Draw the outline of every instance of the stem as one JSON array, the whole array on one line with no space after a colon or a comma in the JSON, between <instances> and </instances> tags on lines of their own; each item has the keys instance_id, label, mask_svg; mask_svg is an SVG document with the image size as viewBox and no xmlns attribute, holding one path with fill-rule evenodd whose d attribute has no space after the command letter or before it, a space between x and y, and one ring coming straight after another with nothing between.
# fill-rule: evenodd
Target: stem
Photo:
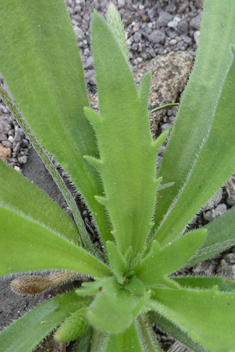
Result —
<instances>
[{"instance_id":1,"label":"stem","mask_svg":"<svg viewBox=\"0 0 235 352\"><path fill-rule=\"evenodd\" d=\"M150 110L150 113L152 113L156 111L163 110L161 109L168 108L174 106L179 106L179 103L170 103L165 105L152 109L154 110Z\"/></svg>"},{"instance_id":2,"label":"stem","mask_svg":"<svg viewBox=\"0 0 235 352\"><path fill-rule=\"evenodd\" d=\"M75 201L72 196L54 165L46 153L43 147L37 139L27 122L20 111L18 107L12 100L4 88L2 84L0 84L0 95L5 104L6 104L27 136L29 136L31 142L34 148L43 162L45 166L50 173L55 182L63 195L67 203L73 214L75 222L78 228L80 237L79 239L82 244L84 248L94 255L100 258L99 259L103 258L102 254L98 250L93 244L90 239L88 234L85 228L84 223ZM77 245L81 245L78 242Z\"/></svg>"}]
</instances>

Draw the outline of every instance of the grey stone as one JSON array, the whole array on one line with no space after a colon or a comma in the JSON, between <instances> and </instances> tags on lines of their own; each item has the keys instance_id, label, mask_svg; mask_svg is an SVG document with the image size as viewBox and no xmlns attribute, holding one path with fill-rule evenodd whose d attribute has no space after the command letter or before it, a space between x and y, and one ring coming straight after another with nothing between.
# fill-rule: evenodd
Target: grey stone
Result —
<instances>
[{"instance_id":1,"label":"grey stone","mask_svg":"<svg viewBox=\"0 0 235 352\"><path fill-rule=\"evenodd\" d=\"M8 140L4 141L2 143L5 147L12 148L13 146L13 144Z\"/></svg>"},{"instance_id":2,"label":"grey stone","mask_svg":"<svg viewBox=\"0 0 235 352\"><path fill-rule=\"evenodd\" d=\"M199 41L200 33L200 31L195 31L194 35L194 39L197 45L198 45Z\"/></svg>"},{"instance_id":3,"label":"grey stone","mask_svg":"<svg viewBox=\"0 0 235 352\"><path fill-rule=\"evenodd\" d=\"M215 219L226 212L227 210L227 208L225 204L223 203L224 204L220 204L214 209L210 210L203 214L205 220L209 222L213 221Z\"/></svg>"},{"instance_id":4,"label":"grey stone","mask_svg":"<svg viewBox=\"0 0 235 352\"><path fill-rule=\"evenodd\" d=\"M190 28L192 28L198 30L200 29L201 20L202 16L202 14L199 14L190 21Z\"/></svg>"},{"instance_id":5,"label":"grey stone","mask_svg":"<svg viewBox=\"0 0 235 352\"><path fill-rule=\"evenodd\" d=\"M12 127L11 119L9 115L8 115L5 114L0 116L0 133L4 133L4 134L8 133L11 129L12 128L11 125Z\"/></svg>"},{"instance_id":6,"label":"grey stone","mask_svg":"<svg viewBox=\"0 0 235 352\"><path fill-rule=\"evenodd\" d=\"M194 4L194 6L198 9L202 9L204 4L204 0L196 0Z\"/></svg>"},{"instance_id":7,"label":"grey stone","mask_svg":"<svg viewBox=\"0 0 235 352\"><path fill-rule=\"evenodd\" d=\"M181 4L178 10L179 15L180 14L184 12L189 5L189 1L185 1L185 2Z\"/></svg>"},{"instance_id":8,"label":"grey stone","mask_svg":"<svg viewBox=\"0 0 235 352\"><path fill-rule=\"evenodd\" d=\"M2 133L0 133L0 142L5 141L7 141L7 137L6 134Z\"/></svg>"},{"instance_id":9,"label":"grey stone","mask_svg":"<svg viewBox=\"0 0 235 352\"><path fill-rule=\"evenodd\" d=\"M157 26L161 27L163 26L167 26L170 21L171 21L173 17L174 16L165 11L162 11L159 16L158 20L156 22Z\"/></svg>"},{"instance_id":10,"label":"grey stone","mask_svg":"<svg viewBox=\"0 0 235 352\"><path fill-rule=\"evenodd\" d=\"M232 207L235 206L235 195L233 194L231 195L229 195L227 199L227 204Z\"/></svg>"},{"instance_id":11,"label":"grey stone","mask_svg":"<svg viewBox=\"0 0 235 352\"><path fill-rule=\"evenodd\" d=\"M169 28L166 30L166 34L172 39L174 39L178 34L173 28Z\"/></svg>"},{"instance_id":12,"label":"grey stone","mask_svg":"<svg viewBox=\"0 0 235 352\"><path fill-rule=\"evenodd\" d=\"M188 44L190 44L192 41L191 37L187 36L183 34L182 33L181 37L184 42Z\"/></svg>"},{"instance_id":13,"label":"grey stone","mask_svg":"<svg viewBox=\"0 0 235 352\"><path fill-rule=\"evenodd\" d=\"M118 0L118 6L121 7L125 6L125 0Z\"/></svg>"},{"instance_id":14,"label":"grey stone","mask_svg":"<svg viewBox=\"0 0 235 352\"><path fill-rule=\"evenodd\" d=\"M141 33L140 32L136 32L134 35L134 40L136 43L140 42L141 38Z\"/></svg>"},{"instance_id":15,"label":"grey stone","mask_svg":"<svg viewBox=\"0 0 235 352\"><path fill-rule=\"evenodd\" d=\"M79 41L83 40L84 36L83 30L78 27L74 27L74 30L77 41Z\"/></svg>"},{"instance_id":16,"label":"grey stone","mask_svg":"<svg viewBox=\"0 0 235 352\"><path fill-rule=\"evenodd\" d=\"M212 261L208 260L206 261L198 264L193 268L193 272L197 275L197 274L201 274L209 276L214 274L216 270L216 264L213 264Z\"/></svg>"},{"instance_id":17,"label":"grey stone","mask_svg":"<svg viewBox=\"0 0 235 352\"><path fill-rule=\"evenodd\" d=\"M178 42L177 41L176 39L171 39L169 43L171 44L169 45L174 45Z\"/></svg>"},{"instance_id":18,"label":"grey stone","mask_svg":"<svg viewBox=\"0 0 235 352\"><path fill-rule=\"evenodd\" d=\"M27 161L27 156L22 156L18 158L18 160L21 164L25 164Z\"/></svg>"},{"instance_id":19,"label":"grey stone","mask_svg":"<svg viewBox=\"0 0 235 352\"><path fill-rule=\"evenodd\" d=\"M174 3L169 3L166 8L166 11L170 13L174 13L176 9L176 7Z\"/></svg>"},{"instance_id":20,"label":"grey stone","mask_svg":"<svg viewBox=\"0 0 235 352\"><path fill-rule=\"evenodd\" d=\"M220 188L208 201L203 207L202 210L205 211L209 210L216 207L221 201L222 200L223 192L222 188Z\"/></svg>"},{"instance_id":21,"label":"grey stone","mask_svg":"<svg viewBox=\"0 0 235 352\"><path fill-rule=\"evenodd\" d=\"M95 70L90 70L85 73L85 78L86 82L92 85L96 85L95 72Z\"/></svg>"},{"instance_id":22,"label":"grey stone","mask_svg":"<svg viewBox=\"0 0 235 352\"><path fill-rule=\"evenodd\" d=\"M178 26L178 22L173 20L173 21L168 22L168 27L172 28L176 28Z\"/></svg>"},{"instance_id":23,"label":"grey stone","mask_svg":"<svg viewBox=\"0 0 235 352\"><path fill-rule=\"evenodd\" d=\"M127 25L131 24L133 18L133 14L130 10L126 10L123 15L122 18L123 23L125 26L129 26Z\"/></svg>"},{"instance_id":24,"label":"grey stone","mask_svg":"<svg viewBox=\"0 0 235 352\"><path fill-rule=\"evenodd\" d=\"M153 8L151 8L147 13L148 17L151 19L153 19L154 18L156 14L156 10Z\"/></svg>"},{"instance_id":25,"label":"grey stone","mask_svg":"<svg viewBox=\"0 0 235 352\"><path fill-rule=\"evenodd\" d=\"M158 43L164 42L165 38L165 33L160 30L154 30L150 35L149 37L149 41L155 44Z\"/></svg>"},{"instance_id":26,"label":"grey stone","mask_svg":"<svg viewBox=\"0 0 235 352\"><path fill-rule=\"evenodd\" d=\"M177 29L182 33L187 33L188 29L188 22L184 20L183 20L179 22L178 25Z\"/></svg>"},{"instance_id":27,"label":"grey stone","mask_svg":"<svg viewBox=\"0 0 235 352\"><path fill-rule=\"evenodd\" d=\"M94 60L93 56L89 56L86 61L84 65L84 69L89 69L94 68Z\"/></svg>"},{"instance_id":28,"label":"grey stone","mask_svg":"<svg viewBox=\"0 0 235 352\"><path fill-rule=\"evenodd\" d=\"M228 279L235 279L235 265L231 265L226 259L226 256L222 259L219 266L217 270L217 275L222 276Z\"/></svg>"},{"instance_id":29,"label":"grey stone","mask_svg":"<svg viewBox=\"0 0 235 352\"><path fill-rule=\"evenodd\" d=\"M231 253L227 254L224 258L226 261L227 262L231 264L235 264L235 253Z\"/></svg>"}]
</instances>

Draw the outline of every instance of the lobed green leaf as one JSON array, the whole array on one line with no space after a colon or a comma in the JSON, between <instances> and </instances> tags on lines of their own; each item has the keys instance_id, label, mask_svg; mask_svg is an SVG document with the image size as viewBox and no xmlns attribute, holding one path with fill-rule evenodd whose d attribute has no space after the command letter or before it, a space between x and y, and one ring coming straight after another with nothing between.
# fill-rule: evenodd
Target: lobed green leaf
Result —
<instances>
[{"instance_id":1,"label":"lobed green leaf","mask_svg":"<svg viewBox=\"0 0 235 352\"><path fill-rule=\"evenodd\" d=\"M170 287L177 287L173 281L167 278L168 275L178 269L189 259L204 240L206 235L206 230L197 230L188 233L176 240L171 243L169 243L164 247L162 249L154 243L152 249L148 255L143 259L142 263L138 265L134 268L136 276L147 286L166 285Z\"/></svg>"},{"instance_id":2,"label":"lobed green leaf","mask_svg":"<svg viewBox=\"0 0 235 352\"><path fill-rule=\"evenodd\" d=\"M133 246L133 253L142 252L145 241L152 224L151 223L154 208L157 183L155 179L156 160L158 144L154 144L152 140L148 115L148 99L150 80L149 73L144 78L138 93L130 70L121 50L109 27L95 11L92 22L92 43L98 90L99 94L100 116L89 108L85 109L86 114L96 130L100 155L100 159L95 158L93 154L87 156L86 159L99 170L103 181L105 194L103 198L99 196L95 198L107 207L113 227L113 232L120 250L123 255L129 247Z\"/></svg>"}]
</instances>

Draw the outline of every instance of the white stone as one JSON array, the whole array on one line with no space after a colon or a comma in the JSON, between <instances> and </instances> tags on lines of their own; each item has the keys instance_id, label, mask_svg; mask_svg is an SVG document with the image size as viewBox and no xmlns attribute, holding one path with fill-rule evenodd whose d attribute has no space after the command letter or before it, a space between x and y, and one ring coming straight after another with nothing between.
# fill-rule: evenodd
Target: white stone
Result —
<instances>
[{"instance_id":1,"label":"white stone","mask_svg":"<svg viewBox=\"0 0 235 352\"><path fill-rule=\"evenodd\" d=\"M199 41L200 31L198 30L199 31L195 31L194 35L194 39L197 45L198 45Z\"/></svg>"}]
</instances>

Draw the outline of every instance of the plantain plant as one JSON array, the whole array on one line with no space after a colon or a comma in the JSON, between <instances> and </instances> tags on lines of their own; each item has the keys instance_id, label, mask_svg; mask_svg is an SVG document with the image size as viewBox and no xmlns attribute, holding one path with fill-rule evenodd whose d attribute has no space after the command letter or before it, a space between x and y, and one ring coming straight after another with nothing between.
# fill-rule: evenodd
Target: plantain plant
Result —
<instances>
[{"instance_id":1,"label":"plantain plant","mask_svg":"<svg viewBox=\"0 0 235 352\"><path fill-rule=\"evenodd\" d=\"M177 277L171 275L178 270L203 261L235 244L235 207L204 227L187 233L187 224L207 201L235 170L235 98L235 65L234 61L235 41L235 4L233 0L205 0L199 45L194 68L187 86L159 171L156 177L156 162L158 150L170 132L165 130L154 142L150 130L148 103L150 72L145 76L137 90L128 63L128 55L122 23L113 5L109 7L106 22L94 11L92 22L92 43L99 99L99 115L89 107L82 65L74 33L63 0L0 1L0 70L15 100L11 99L1 85L1 96L24 130L63 194L73 214L74 222L46 195L33 184L2 161L0 176L0 275L53 269L59 272L49 277L23 275L12 281L12 289L19 294L35 294L66 281L82 278L84 282L81 288L54 297L24 315L0 333L0 351L23 352L32 351L42 339L55 330L54 337L57 342L69 342L77 339L75 350L84 352L161 351L150 324L150 320L196 351L235 352L235 283L219 277ZM49 157L47 151L61 164L85 201L95 224L102 246L100 250L92 243L75 202Z\"/></svg>"}]
</instances>

